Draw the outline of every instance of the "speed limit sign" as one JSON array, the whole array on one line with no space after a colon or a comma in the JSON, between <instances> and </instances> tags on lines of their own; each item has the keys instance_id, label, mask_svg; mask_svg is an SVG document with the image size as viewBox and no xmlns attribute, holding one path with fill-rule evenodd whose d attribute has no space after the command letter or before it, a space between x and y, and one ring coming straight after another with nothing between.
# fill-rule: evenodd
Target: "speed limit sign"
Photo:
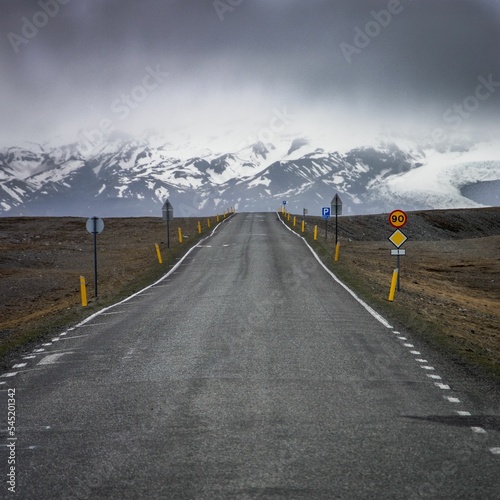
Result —
<instances>
[{"instance_id":1,"label":"speed limit sign","mask_svg":"<svg viewBox=\"0 0 500 500\"><path fill-rule=\"evenodd\" d=\"M390 213L389 218L389 222L392 226L396 228L400 228L404 226L407 222L407 216L405 212L401 210L395 210Z\"/></svg>"}]
</instances>

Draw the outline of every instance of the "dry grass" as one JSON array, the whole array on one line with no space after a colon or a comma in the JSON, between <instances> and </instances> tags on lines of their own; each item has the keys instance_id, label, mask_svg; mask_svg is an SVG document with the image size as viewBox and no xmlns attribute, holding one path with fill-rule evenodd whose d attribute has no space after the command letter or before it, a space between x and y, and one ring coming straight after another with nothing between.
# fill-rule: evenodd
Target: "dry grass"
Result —
<instances>
[{"instance_id":1,"label":"dry grass","mask_svg":"<svg viewBox=\"0 0 500 500\"><path fill-rule=\"evenodd\" d=\"M93 236L85 230L86 219L72 218L0 218L0 357L21 346L42 337L61 326L80 319L102 307L143 287L167 272L182 254L216 225L216 217L211 217L209 230L207 218L200 219L203 234L198 234L198 219L175 219L170 225L170 249L167 248L166 224L161 218L105 219L105 230L97 238L98 260L98 297L94 297L94 267ZM80 284L81 274L86 278L89 304L86 308L81 307ZM154 243L160 245L164 264L159 264ZM178 241L178 226L183 230L183 244Z\"/></svg>"},{"instance_id":2,"label":"dry grass","mask_svg":"<svg viewBox=\"0 0 500 500\"><path fill-rule=\"evenodd\" d=\"M380 217L376 218L377 226L370 228L365 217L357 221L355 217L342 219L341 256L339 262L333 263L334 241L325 242L322 220L310 218L308 226L307 237L312 241L312 228L315 223L320 228L318 240L314 243L328 265L345 282L392 320L403 327L407 327L423 338L444 349L452 356L472 364L481 366L500 378L500 235L460 239L461 230L470 237L475 231L483 235L483 226L474 223L474 211L470 211L470 225L461 220L461 229L457 232L456 210L434 217L431 212L423 214L427 221L438 220L439 239L424 240L425 233L417 234L403 245L408 255L401 257L401 291L396 293L395 302L389 302L388 297L393 270L396 266L396 258L390 255L392 245L387 239L393 229L387 224L380 229ZM368 237L368 241L356 241L344 235L358 233L362 230ZM499 212L492 208L493 233L498 232ZM419 225L416 221L413 226L416 234ZM430 232L428 237L435 238L437 233ZM451 233L449 238L443 233L445 229ZM484 218L486 213L477 211ZM405 229L411 237L411 232Z\"/></svg>"}]
</instances>

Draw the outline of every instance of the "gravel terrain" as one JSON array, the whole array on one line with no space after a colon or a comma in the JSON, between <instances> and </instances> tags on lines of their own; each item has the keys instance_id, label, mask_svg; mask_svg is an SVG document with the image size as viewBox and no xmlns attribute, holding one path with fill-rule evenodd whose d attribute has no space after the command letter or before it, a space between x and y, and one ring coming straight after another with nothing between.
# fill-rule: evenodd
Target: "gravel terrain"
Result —
<instances>
[{"instance_id":1,"label":"gravel terrain","mask_svg":"<svg viewBox=\"0 0 500 500\"><path fill-rule=\"evenodd\" d=\"M391 305L387 300L393 270L396 266L396 258L389 254L394 247L388 238L394 230L388 222L388 214L369 216L340 217L338 222L341 256L339 262L331 265L348 281L355 275L353 286L358 286L367 298L374 299L387 314L395 313L402 321L432 338L458 354L488 367L500 376L500 207L468 210L444 210L412 212L408 214L408 223L401 229L409 239L402 247L407 253L401 259L401 290ZM324 221L319 218L308 217L307 231L312 232L313 226L318 225L318 242L324 243ZM328 239L329 252L333 253L334 218L329 220Z\"/></svg>"}]
</instances>

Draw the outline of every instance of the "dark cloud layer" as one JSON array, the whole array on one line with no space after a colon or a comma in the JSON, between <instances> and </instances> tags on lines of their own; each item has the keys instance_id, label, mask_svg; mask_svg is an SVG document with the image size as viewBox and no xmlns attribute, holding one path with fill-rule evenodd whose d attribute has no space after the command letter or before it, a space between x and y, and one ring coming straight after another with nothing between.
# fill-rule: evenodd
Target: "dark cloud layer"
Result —
<instances>
[{"instance_id":1,"label":"dark cloud layer","mask_svg":"<svg viewBox=\"0 0 500 500\"><path fill-rule=\"evenodd\" d=\"M446 112L475 93L481 78L500 83L500 4L492 0L218 0L6 0L0 1L0 49L2 136L4 140L35 140L84 127L96 127L104 117L119 128L136 132L145 127L169 128L194 126L214 132L216 125L232 120L259 121L276 108L286 107L295 113L327 126L345 120L369 128L380 124L397 128L401 122L425 129L453 124L443 118ZM495 126L500 104L500 85L490 84L490 94L477 105L469 99L463 118L464 129Z\"/></svg>"}]
</instances>

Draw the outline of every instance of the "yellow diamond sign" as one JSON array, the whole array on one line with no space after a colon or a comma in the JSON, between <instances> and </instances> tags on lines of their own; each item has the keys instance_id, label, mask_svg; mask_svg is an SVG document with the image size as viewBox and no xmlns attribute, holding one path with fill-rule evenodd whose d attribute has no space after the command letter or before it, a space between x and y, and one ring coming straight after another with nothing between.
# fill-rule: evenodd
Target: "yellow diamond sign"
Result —
<instances>
[{"instance_id":1,"label":"yellow diamond sign","mask_svg":"<svg viewBox=\"0 0 500 500\"><path fill-rule=\"evenodd\" d=\"M402 246L408 238L407 237L401 230L397 229L392 234L389 238L388 238L395 247L398 248Z\"/></svg>"}]
</instances>

